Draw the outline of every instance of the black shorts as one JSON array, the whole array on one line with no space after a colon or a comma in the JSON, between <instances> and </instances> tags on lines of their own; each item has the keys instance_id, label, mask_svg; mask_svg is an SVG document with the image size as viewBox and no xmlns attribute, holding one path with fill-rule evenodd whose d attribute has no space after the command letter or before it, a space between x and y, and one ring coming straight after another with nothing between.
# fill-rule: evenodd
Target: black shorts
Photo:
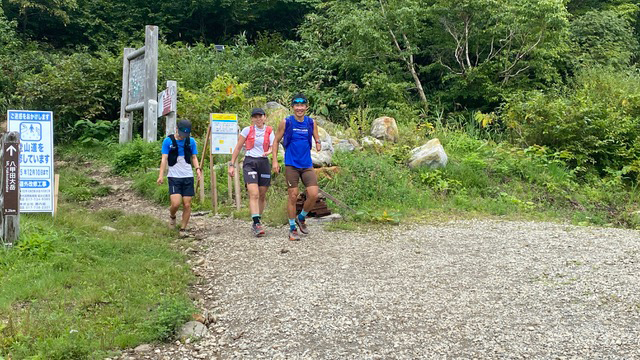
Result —
<instances>
[{"instance_id":1,"label":"black shorts","mask_svg":"<svg viewBox=\"0 0 640 360\"><path fill-rule=\"evenodd\" d=\"M169 191L170 195L178 194L187 197L192 197L195 195L194 184L194 177L184 178L180 178L168 177L168 181Z\"/></svg>"},{"instance_id":2,"label":"black shorts","mask_svg":"<svg viewBox=\"0 0 640 360\"><path fill-rule=\"evenodd\" d=\"M258 184L258 186L270 186L271 182L271 166L268 158L263 158L245 157L243 164L243 176L245 184Z\"/></svg>"}]
</instances>

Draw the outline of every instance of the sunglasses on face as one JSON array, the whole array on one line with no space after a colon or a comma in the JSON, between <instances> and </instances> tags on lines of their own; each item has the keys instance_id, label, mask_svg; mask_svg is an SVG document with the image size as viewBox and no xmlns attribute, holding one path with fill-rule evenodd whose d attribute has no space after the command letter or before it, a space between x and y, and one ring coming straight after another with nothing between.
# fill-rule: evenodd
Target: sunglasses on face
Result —
<instances>
[{"instance_id":1,"label":"sunglasses on face","mask_svg":"<svg viewBox=\"0 0 640 360\"><path fill-rule=\"evenodd\" d=\"M295 98L297 99L293 99L292 102L294 104L306 104L307 100L302 98Z\"/></svg>"}]
</instances>

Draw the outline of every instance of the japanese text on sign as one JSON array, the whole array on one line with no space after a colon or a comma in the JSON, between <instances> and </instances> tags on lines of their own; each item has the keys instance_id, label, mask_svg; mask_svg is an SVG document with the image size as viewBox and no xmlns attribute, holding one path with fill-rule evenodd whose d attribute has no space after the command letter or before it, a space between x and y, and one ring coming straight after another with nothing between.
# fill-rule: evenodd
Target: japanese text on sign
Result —
<instances>
[{"instance_id":1,"label":"japanese text on sign","mask_svg":"<svg viewBox=\"0 0 640 360\"><path fill-rule=\"evenodd\" d=\"M20 191L20 212L53 212L53 179L54 175L53 162L53 112L44 111L8 110L8 130L20 132L20 139L18 165L20 179L19 183Z\"/></svg>"},{"instance_id":2,"label":"japanese text on sign","mask_svg":"<svg viewBox=\"0 0 640 360\"><path fill-rule=\"evenodd\" d=\"M238 133L238 127L237 114L211 114L211 154L232 154L237 143Z\"/></svg>"}]
</instances>

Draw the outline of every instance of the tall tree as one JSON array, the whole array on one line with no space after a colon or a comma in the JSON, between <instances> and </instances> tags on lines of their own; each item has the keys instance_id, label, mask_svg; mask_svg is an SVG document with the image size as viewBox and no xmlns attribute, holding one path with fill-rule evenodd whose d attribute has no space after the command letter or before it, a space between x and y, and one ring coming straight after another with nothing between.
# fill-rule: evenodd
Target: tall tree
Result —
<instances>
[{"instance_id":1,"label":"tall tree","mask_svg":"<svg viewBox=\"0 0 640 360\"><path fill-rule=\"evenodd\" d=\"M324 2L318 6L315 13L309 16L301 32L304 40L317 45L317 51L322 52L319 56L334 67L347 78L360 80L370 73L379 71L391 73L396 72L398 68L404 68L407 76L413 81L422 106L427 109L428 103L419 73L419 65L415 58L420 52L417 42L424 34L426 27L423 21L426 9L420 0L334 0Z\"/></svg>"}]
</instances>

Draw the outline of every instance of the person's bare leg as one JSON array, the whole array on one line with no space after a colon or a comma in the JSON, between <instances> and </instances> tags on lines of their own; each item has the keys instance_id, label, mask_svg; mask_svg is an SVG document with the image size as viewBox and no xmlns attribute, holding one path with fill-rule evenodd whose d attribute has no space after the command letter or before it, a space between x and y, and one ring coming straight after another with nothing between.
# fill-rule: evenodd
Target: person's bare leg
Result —
<instances>
[{"instance_id":1,"label":"person's bare leg","mask_svg":"<svg viewBox=\"0 0 640 360\"><path fill-rule=\"evenodd\" d=\"M293 220L296 216L296 203L299 192L299 188L289 188L288 191L288 202L287 206L288 218Z\"/></svg>"},{"instance_id":2,"label":"person's bare leg","mask_svg":"<svg viewBox=\"0 0 640 360\"><path fill-rule=\"evenodd\" d=\"M171 219L175 219L176 215L182 201L182 196L179 194L172 194L174 195L170 195L170 209L169 207L170 215ZM175 225L175 220L171 221L170 222L170 227L176 226Z\"/></svg>"},{"instance_id":3,"label":"person's bare leg","mask_svg":"<svg viewBox=\"0 0 640 360\"><path fill-rule=\"evenodd\" d=\"M313 208L316 202L318 197L319 187L316 185L312 186L310 186L306 188L307 197L303 205L303 210L307 212L310 212Z\"/></svg>"},{"instance_id":4,"label":"person's bare leg","mask_svg":"<svg viewBox=\"0 0 640 360\"><path fill-rule=\"evenodd\" d=\"M191 203L192 197L188 197L186 196L182 198L183 202L183 207L182 218L181 229L186 229L190 218L191 212Z\"/></svg>"},{"instance_id":5,"label":"person's bare leg","mask_svg":"<svg viewBox=\"0 0 640 360\"><path fill-rule=\"evenodd\" d=\"M246 185L249 196L249 206L251 215L260 214L261 214L260 210L259 197L259 189L258 184L254 183L251 183Z\"/></svg>"},{"instance_id":6,"label":"person's bare leg","mask_svg":"<svg viewBox=\"0 0 640 360\"><path fill-rule=\"evenodd\" d=\"M266 206L266 194L268 190L269 186L260 186L259 189L259 213L262 217L262 215Z\"/></svg>"}]
</instances>

